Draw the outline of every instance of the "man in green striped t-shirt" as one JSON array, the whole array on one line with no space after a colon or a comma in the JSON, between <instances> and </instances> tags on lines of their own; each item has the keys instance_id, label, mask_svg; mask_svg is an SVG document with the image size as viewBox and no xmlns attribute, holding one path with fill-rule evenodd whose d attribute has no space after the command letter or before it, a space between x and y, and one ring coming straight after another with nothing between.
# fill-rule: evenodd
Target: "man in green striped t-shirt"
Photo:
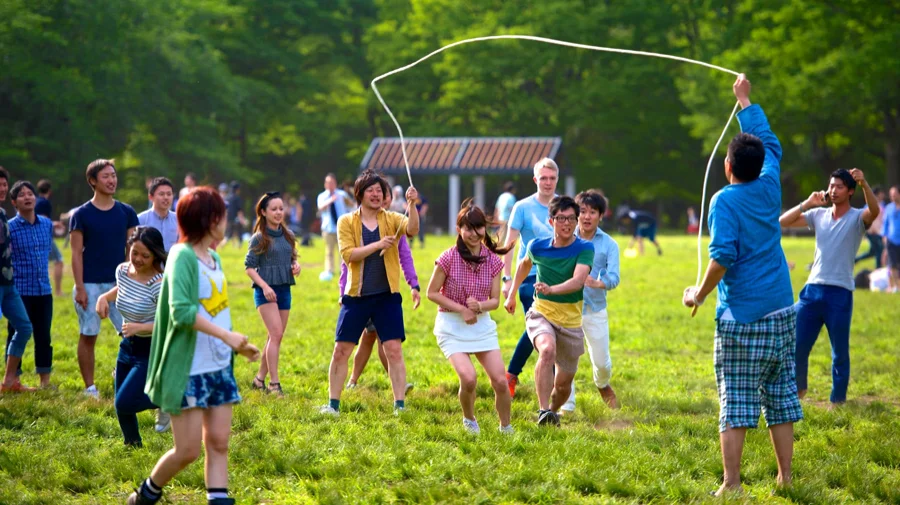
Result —
<instances>
[{"instance_id":1,"label":"man in green striped t-shirt","mask_svg":"<svg viewBox=\"0 0 900 505\"><path fill-rule=\"evenodd\" d=\"M574 235L580 208L570 196L560 196L551 200L549 208L550 223L554 233L552 238L534 239L527 246L527 253L519 262L511 292L515 292L531 270L532 265L536 266L535 302L526 315L526 331L539 355L535 371L535 382L540 407L537 424L559 425L558 410L568 399L580 356L584 353L582 322L583 287L592 265L594 253L593 244ZM511 314L515 313L516 297L509 297L505 305L506 310Z\"/></svg>"}]
</instances>

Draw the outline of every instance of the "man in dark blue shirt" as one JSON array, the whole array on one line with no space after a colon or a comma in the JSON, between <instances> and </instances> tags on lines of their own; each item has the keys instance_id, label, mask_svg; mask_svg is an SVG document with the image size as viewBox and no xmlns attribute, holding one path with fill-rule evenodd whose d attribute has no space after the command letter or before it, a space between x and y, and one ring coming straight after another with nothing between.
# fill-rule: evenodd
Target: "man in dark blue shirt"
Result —
<instances>
[{"instance_id":1,"label":"man in dark blue shirt","mask_svg":"<svg viewBox=\"0 0 900 505\"><path fill-rule=\"evenodd\" d=\"M70 221L70 233L73 275L75 279L75 308L79 319L80 337L78 348L79 365L86 388L84 392L88 397L99 398L99 393L94 383L94 348L100 329L100 319L95 307L98 296L115 287L115 270L125 259L126 241L138 224L137 215L132 207L117 201L113 197L117 187L117 179L114 160L98 159L87 166L86 177L94 192L93 198L75 210ZM122 319L113 302L109 304L109 317L117 332L121 331Z\"/></svg>"},{"instance_id":2,"label":"man in dark blue shirt","mask_svg":"<svg viewBox=\"0 0 900 505\"><path fill-rule=\"evenodd\" d=\"M35 204L34 211L36 215L48 218L55 227L58 222L53 218L52 205L50 200L52 189L50 181L46 179L43 179L38 182L37 187L38 197ZM54 289L56 296L63 296L62 285L62 279L64 267L63 256L54 239L51 243L51 251L49 256L49 260L54 263L53 274Z\"/></svg>"}]
</instances>

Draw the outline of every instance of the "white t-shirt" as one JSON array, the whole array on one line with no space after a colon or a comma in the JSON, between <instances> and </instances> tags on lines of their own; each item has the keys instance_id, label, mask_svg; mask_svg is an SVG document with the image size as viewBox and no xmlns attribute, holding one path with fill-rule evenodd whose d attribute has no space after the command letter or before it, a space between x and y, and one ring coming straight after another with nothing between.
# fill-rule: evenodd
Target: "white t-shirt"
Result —
<instances>
[{"instance_id":1,"label":"white t-shirt","mask_svg":"<svg viewBox=\"0 0 900 505\"><path fill-rule=\"evenodd\" d=\"M227 284L224 274L219 267L212 269L198 259L199 273L199 293L198 314L220 327L231 330L232 326L230 313ZM231 363L232 349L220 339L198 331L195 349L190 374L192 376L221 370L228 367Z\"/></svg>"}]
</instances>

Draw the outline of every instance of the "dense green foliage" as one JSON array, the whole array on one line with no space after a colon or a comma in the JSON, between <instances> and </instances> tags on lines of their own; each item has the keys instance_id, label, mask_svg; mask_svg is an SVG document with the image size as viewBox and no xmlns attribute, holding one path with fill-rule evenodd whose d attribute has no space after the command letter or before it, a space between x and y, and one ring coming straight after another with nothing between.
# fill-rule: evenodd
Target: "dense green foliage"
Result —
<instances>
[{"instance_id":1,"label":"dense green foliage","mask_svg":"<svg viewBox=\"0 0 900 505\"><path fill-rule=\"evenodd\" d=\"M863 168L873 183L900 182L900 7L897 0L825 2L815 0L655 1L546 0L541 2L430 0L124 0L7 0L0 3L0 162L20 178L51 177L57 184L57 199L65 209L85 199L90 191L83 179L84 166L97 157L119 157L124 201L140 202L145 176L168 175L180 182L183 173L194 170L209 184L238 178L254 189L316 190L326 171L352 176L371 138L397 134L369 89L370 79L455 40L473 36L509 33L539 35L577 42L682 55L746 72L755 85L754 99L764 104L785 146L785 194L796 197L824 185L824 174L839 166ZM673 61L592 52L519 41L497 41L459 47L383 83L384 93L409 135L558 135L564 137L566 158L583 187L602 186L615 199L657 206L698 202L705 159L733 103L729 75ZM442 202L446 181L428 181L431 197ZM723 182L718 161L713 182Z\"/></svg>"},{"instance_id":2,"label":"dense green foliage","mask_svg":"<svg viewBox=\"0 0 900 505\"><path fill-rule=\"evenodd\" d=\"M375 358L354 390L344 394L341 418L322 417L315 409L327 400L327 377L337 311L336 284L317 281L323 258L322 242L300 252L304 270L293 290L294 305L282 348L281 380L288 396L283 400L249 391L256 367L239 358L235 369L244 400L234 413L229 486L241 504L390 503L568 504L705 503L721 481L717 405L713 366L713 306L706 304L694 320L680 304L681 290L695 279L696 243L691 237L662 236L665 255L622 260L622 284L609 296L613 381L623 409L610 412L592 386L589 358L583 355L576 381L578 410L557 429L539 429L534 423L537 406L532 377L535 357L528 362L513 407L512 423L518 433L508 438L499 435L490 384L479 370L476 410L483 431L478 439L467 435L462 427L456 376L438 348L432 330L436 307L427 300L414 312L407 296L404 305L408 341L403 345L410 380L416 384L408 399L408 410L399 418L392 416L389 380ZM830 385L830 349L824 332L810 357L810 395L804 403L805 420L796 426L795 489L770 498L777 469L765 429L749 433L742 473L754 503L838 504L855 503L900 503L900 378L895 321L900 309L900 296L857 291L851 338L852 377L848 405L834 412L826 410ZM171 434L154 434L152 412L139 414L145 447L135 451L123 447L112 401L114 368L118 339L105 321L97 345L97 378L103 401L84 399L76 358L77 326L71 297L55 298L53 336L57 392L0 397L0 502L6 505L119 504L172 444ZM242 265L243 251L230 246L220 249L227 274L234 327L260 346L266 337ZM204 503L203 462L198 460L165 489L170 503ZM498 323L504 360L509 359L524 325L521 308L514 318L500 309L491 315ZM813 255L813 240L784 238L787 258L802 265L791 273L796 294L808 275L802 267ZM413 250L422 285L426 285L436 256L453 241L431 236L427 248ZM31 345L24 358L24 383L35 384Z\"/></svg>"}]
</instances>

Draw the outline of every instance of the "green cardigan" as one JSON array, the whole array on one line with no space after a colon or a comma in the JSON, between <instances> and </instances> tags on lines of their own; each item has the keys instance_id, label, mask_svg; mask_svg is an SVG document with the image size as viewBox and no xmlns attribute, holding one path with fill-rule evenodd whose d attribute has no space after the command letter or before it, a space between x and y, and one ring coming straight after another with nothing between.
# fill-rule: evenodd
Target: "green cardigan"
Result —
<instances>
[{"instance_id":1,"label":"green cardigan","mask_svg":"<svg viewBox=\"0 0 900 505\"><path fill-rule=\"evenodd\" d=\"M190 244L180 243L172 247L168 255L160 292L152 338L145 392L154 404L158 405L164 413L180 415L182 401L190 374L196 342L197 333L194 329L199 303L199 274L198 259ZM220 269L222 261L215 252L209 251Z\"/></svg>"}]
</instances>

